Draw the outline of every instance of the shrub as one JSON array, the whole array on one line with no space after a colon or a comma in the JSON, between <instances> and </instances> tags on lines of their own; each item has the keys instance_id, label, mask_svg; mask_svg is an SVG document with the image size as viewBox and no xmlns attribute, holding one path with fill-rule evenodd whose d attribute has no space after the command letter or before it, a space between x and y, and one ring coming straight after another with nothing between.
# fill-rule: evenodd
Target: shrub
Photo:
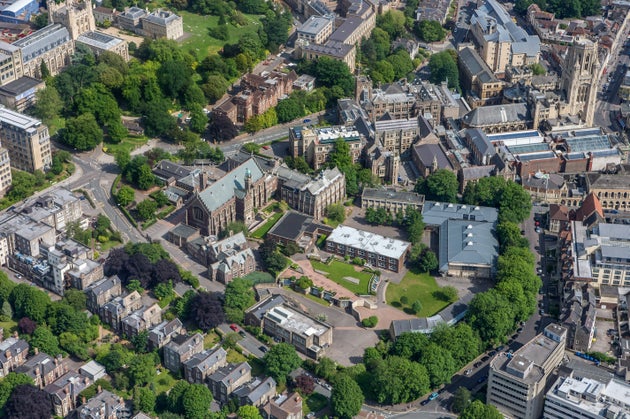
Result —
<instances>
[{"instance_id":1,"label":"shrub","mask_svg":"<svg viewBox=\"0 0 630 419\"><path fill-rule=\"evenodd\" d=\"M371 316L362 320L362 325L367 328L373 328L377 325L378 321L378 317L376 316Z\"/></svg>"}]
</instances>

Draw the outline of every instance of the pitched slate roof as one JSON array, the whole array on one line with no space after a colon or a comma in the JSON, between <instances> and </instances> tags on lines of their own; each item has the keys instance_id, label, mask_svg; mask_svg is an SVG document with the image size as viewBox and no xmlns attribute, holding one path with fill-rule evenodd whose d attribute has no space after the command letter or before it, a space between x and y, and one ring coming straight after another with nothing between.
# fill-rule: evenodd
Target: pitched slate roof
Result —
<instances>
[{"instance_id":1,"label":"pitched slate roof","mask_svg":"<svg viewBox=\"0 0 630 419\"><path fill-rule=\"evenodd\" d=\"M243 191L246 174L251 174L252 182L256 182L263 177L263 173L254 160L252 157L233 170L229 172L222 178L205 189L198 195L201 201L209 212L216 210L232 198L234 197L237 191Z\"/></svg>"},{"instance_id":2,"label":"pitched slate roof","mask_svg":"<svg viewBox=\"0 0 630 419\"><path fill-rule=\"evenodd\" d=\"M469 112L462 118L464 122L472 127L480 127L511 122L529 121L530 119L528 108L526 104L522 103L517 103L515 104L506 104L480 107L476 108Z\"/></svg>"}]
</instances>

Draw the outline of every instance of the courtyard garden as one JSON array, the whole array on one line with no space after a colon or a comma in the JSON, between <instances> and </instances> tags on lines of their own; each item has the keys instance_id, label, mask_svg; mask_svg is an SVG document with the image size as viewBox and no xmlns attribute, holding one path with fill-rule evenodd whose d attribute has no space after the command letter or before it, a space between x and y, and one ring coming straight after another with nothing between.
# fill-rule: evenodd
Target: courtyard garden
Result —
<instances>
[{"instance_id":1,"label":"courtyard garden","mask_svg":"<svg viewBox=\"0 0 630 419\"><path fill-rule=\"evenodd\" d=\"M426 317L434 315L449 305L450 301L446 300L443 296L440 288L437 284L435 278L426 273L421 273L410 269L399 284L389 283L387 287L386 296L387 303L410 314L416 314L420 317ZM412 307L415 301L419 301L421 305L421 309L417 314Z\"/></svg>"},{"instance_id":2,"label":"courtyard garden","mask_svg":"<svg viewBox=\"0 0 630 419\"><path fill-rule=\"evenodd\" d=\"M363 295L369 294L369 284L370 280L374 274L366 271L357 271L354 265L336 260L334 260L328 264L319 261L311 260L311 262L313 269L323 274L329 279L356 294Z\"/></svg>"}]
</instances>

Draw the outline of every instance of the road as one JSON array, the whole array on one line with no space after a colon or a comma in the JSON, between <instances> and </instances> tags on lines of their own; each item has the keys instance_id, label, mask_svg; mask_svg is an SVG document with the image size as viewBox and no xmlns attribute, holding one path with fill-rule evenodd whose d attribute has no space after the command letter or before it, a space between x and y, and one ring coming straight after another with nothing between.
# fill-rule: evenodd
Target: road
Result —
<instances>
[{"instance_id":1,"label":"road","mask_svg":"<svg viewBox=\"0 0 630 419\"><path fill-rule=\"evenodd\" d=\"M237 342L237 344L243 351L243 355L247 356L250 354L257 358L262 358L268 349L267 345L259 341L253 336L247 332L239 326L236 326L240 338ZM217 327L224 336L230 333L236 333L236 331L232 330L227 323L223 323ZM264 351L260 350L265 347Z\"/></svg>"}]
</instances>

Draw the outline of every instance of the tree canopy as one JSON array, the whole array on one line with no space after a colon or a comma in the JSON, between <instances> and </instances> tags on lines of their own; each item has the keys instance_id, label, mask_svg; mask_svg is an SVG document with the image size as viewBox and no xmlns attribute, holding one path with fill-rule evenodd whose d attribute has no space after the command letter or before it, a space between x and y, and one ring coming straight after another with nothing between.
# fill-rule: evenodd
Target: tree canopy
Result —
<instances>
[{"instance_id":1,"label":"tree canopy","mask_svg":"<svg viewBox=\"0 0 630 419\"><path fill-rule=\"evenodd\" d=\"M346 374L340 374L335 378L331 398L331 406L334 414L341 419L350 419L358 414L364 401L364 397L358 384Z\"/></svg>"},{"instance_id":2,"label":"tree canopy","mask_svg":"<svg viewBox=\"0 0 630 419\"><path fill-rule=\"evenodd\" d=\"M456 60L450 52L448 50L438 53L432 54L429 60L429 64L430 74L429 79L432 83L439 84L447 79L448 79L448 87L451 88L459 89L459 74Z\"/></svg>"},{"instance_id":3,"label":"tree canopy","mask_svg":"<svg viewBox=\"0 0 630 419\"><path fill-rule=\"evenodd\" d=\"M286 343L280 343L271 347L263 358L266 372L271 376L279 383L285 383L289 373L301 365L302 362L297 353L294 346Z\"/></svg>"},{"instance_id":4,"label":"tree canopy","mask_svg":"<svg viewBox=\"0 0 630 419\"><path fill-rule=\"evenodd\" d=\"M457 194L459 187L459 183L455 174L449 170L443 169L439 169L424 179L418 181L415 188L416 192L424 194L427 200L433 200L443 202L456 202L457 198Z\"/></svg>"}]
</instances>

